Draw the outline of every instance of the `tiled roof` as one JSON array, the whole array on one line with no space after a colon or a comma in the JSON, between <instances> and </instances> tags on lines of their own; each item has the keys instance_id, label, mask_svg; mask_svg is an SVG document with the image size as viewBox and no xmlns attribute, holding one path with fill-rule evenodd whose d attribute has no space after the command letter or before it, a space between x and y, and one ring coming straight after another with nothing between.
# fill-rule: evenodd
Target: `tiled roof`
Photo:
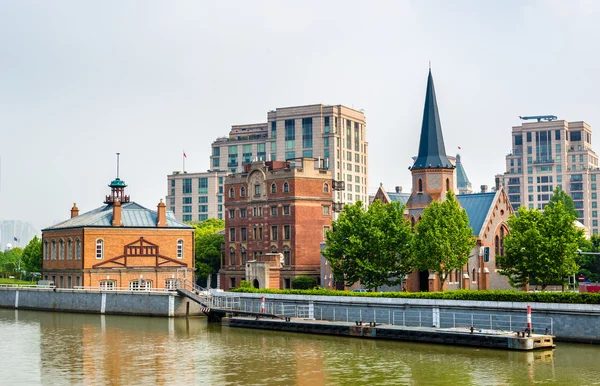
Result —
<instances>
[{"instance_id":1,"label":"tiled roof","mask_svg":"<svg viewBox=\"0 0 600 386\"><path fill-rule=\"evenodd\" d=\"M410 196L410 193L387 192L388 197L389 197L392 202L396 202L398 201L402 203L402 204L406 204Z\"/></svg>"},{"instance_id":2,"label":"tiled roof","mask_svg":"<svg viewBox=\"0 0 600 386\"><path fill-rule=\"evenodd\" d=\"M106 205L49 227L43 230L53 230L69 228L90 227L111 227L113 210L111 205ZM122 203L122 217L123 227L142 228L147 227L156 228L157 216L157 212L146 208L134 202ZM171 212L167 212L167 228L193 228L186 224L178 221L173 216Z\"/></svg>"},{"instance_id":3,"label":"tiled roof","mask_svg":"<svg viewBox=\"0 0 600 386\"><path fill-rule=\"evenodd\" d=\"M491 192L489 193L485 193L465 194L456 196L462 208L465 209L469 218L469 226L473 229L473 233L476 237L480 234L482 227L495 198L496 192Z\"/></svg>"}]
</instances>

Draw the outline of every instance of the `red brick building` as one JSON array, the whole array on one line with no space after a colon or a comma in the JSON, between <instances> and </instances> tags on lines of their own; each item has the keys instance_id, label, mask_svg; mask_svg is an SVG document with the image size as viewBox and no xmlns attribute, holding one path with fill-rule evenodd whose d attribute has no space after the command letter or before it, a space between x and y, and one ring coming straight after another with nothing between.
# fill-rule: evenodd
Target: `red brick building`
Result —
<instances>
[{"instance_id":1,"label":"red brick building","mask_svg":"<svg viewBox=\"0 0 600 386\"><path fill-rule=\"evenodd\" d=\"M58 288L71 288L81 286L106 289L127 288L133 290L140 290L158 288L173 288L178 280L186 278L192 280L194 273L194 228L177 221L167 213L165 203L159 202L156 212L131 201L125 193L126 184L119 177L110 183L111 194L105 197L104 205L86 213L79 214L79 209L74 205L71 209L71 218L42 230L43 255L42 268L43 279L53 281Z\"/></svg>"},{"instance_id":2,"label":"red brick building","mask_svg":"<svg viewBox=\"0 0 600 386\"><path fill-rule=\"evenodd\" d=\"M289 162L275 161L261 161L246 165L244 172L227 176L225 180L225 253L221 271L221 288L226 290L240 285L241 279L253 282L255 286L262 288L290 288L292 280L299 276L310 276L319 282L320 262L320 244L324 239L324 233L330 227L332 219L332 176L330 171L321 167L321 162L311 158L303 158L300 165L291 168Z\"/></svg>"}]
</instances>

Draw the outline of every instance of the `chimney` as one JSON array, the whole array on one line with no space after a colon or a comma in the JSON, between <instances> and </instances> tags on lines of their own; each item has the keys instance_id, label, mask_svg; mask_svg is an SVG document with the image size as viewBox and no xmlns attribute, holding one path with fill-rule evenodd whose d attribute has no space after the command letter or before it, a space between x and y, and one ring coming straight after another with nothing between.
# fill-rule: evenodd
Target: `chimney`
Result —
<instances>
[{"instance_id":1,"label":"chimney","mask_svg":"<svg viewBox=\"0 0 600 386\"><path fill-rule=\"evenodd\" d=\"M486 185L482 185L480 186L481 190L481 193L486 193L488 188L488 186Z\"/></svg>"},{"instance_id":2,"label":"chimney","mask_svg":"<svg viewBox=\"0 0 600 386\"><path fill-rule=\"evenodd\" d=\"M79 210L75 203L74 203L72 208L71 209L71 218L77 217L79 214Z\"/></svg>"},{"instance_id":3,"label":"chimney","mask_svg":"<svg viewBox=\"0 0 600 386\"><path fill-rule=\"evenodd\" d=\"M119 227L123 226L122 219L122 213L121 202L117 200L113 204L113 211L112 226L115 227Z\"/></svg>"},{"instance_id":4,"label":"chimney","mask_svg":"<svg viewBox=\"0 0 600 386\"><path fill-rule=\"evenodd\" d=\"M401 193L402 191L402 186L396 186L395 189L396 193Z\"/></svg>"},{"instance_id":5,"label":"chimney","mask_svg":"<svg viewBox=\"0 0 600 386\"><path fill-rule=\"evenodd\" d=\"M156 226L159 227L165 227L167 226L166 213L166 206L162 199L161 199L157 207L157 222Z\"/></svg>"},{"instance_id":6,"label":"chimney","mask_svg":"<svg viewBox=\"0 0 600 386\"><path fill-rule=\"evenodd\" d=\"M501 178L497 177L495 179L495 185L496 191L500 190L500 186L501 184L500 179Z\"/></svg>"}]
</instances>

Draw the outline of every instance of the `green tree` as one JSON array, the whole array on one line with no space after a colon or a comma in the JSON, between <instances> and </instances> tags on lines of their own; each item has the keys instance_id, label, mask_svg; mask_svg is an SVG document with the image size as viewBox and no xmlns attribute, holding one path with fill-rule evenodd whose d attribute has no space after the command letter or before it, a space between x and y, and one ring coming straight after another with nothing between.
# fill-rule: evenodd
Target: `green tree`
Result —
<instances>
[{"instance_id":1,"label":"green tree","mask_svg":"<svg viewBox=\"0 0 600 386\"><path fill-rule=\"evenodd\" d=\"M546 206L546 208L550 207L551 209L557 202L562 202L564 206L564 210L568 213L572 215L577 219L579 217L579 213L575 208L574 203L570 196L566 193L558 186L554 191L551 198Z\"/></svg>"},{"instance_id":2,"label":"green tree","mask_svg":"<svg viewBox=\"0 0 600 386\"><path fill-rule=\"evenodd\" d=\"M600 236L596 234L592 235L590 240L584 239L579 244L579 249L584 253L576 254L576 264L580 267L577 274L584 274L584 276L592 282L600 282ZM587 253L593 253L591 254L585 254Z\"/></svg>"},{"instance_id":3,"label":"green tree","mask_svg":"<svg viewBox=\"0 0 600 386\"><path fill-rule=\"evenodd\" d=\"M4 274L5 277L9 275L13 275L18 272L21 262L23 252L23 248L17 247L13 247L13 248L3 253L2 258L0 262L0 269Z\"/></svg>"},{"instance_id":4,"label":"green tree","mask_svg":"<svg viewBox=\"0 0 600 386\"><path fill-rule=\"evenodd\" d=\"M42 268L42 240L36 236L26 245L23 251L21 267L24 270L28 272L41 272Z\"/></svg>"},{"instance_id":5,"label":"green tree","mask_svg":"<svg viewBox=\"0 0 600 386\"><path fill-rule=\"evenodd\" d=\"M221 267L221 247L224 242L224 237L220 232L225 228L225 220L211 218L198 223L189 223L196 228L195 235L195 259L196 273L197 277L205 278L213 273L217 273Z\"/></svg>"},{"instance_id":6,"label":"green tree","mask_svg":"<svg viewBox=\"0 0 600 386\"><path fill-rule=\"evenodd\" d=\"M332 230L326 233L326 247L323 252L323 256L329 261L335 279L351 285L360 281L366 288L376 288L382 285L396 285L401 282L402 276L412 271L414 267L410 245L413 234L409 222L403 217L404 205L398 202L383 204L380 200L376 200L365 210L361 201L351 205L346 205L339 217L332 225Z\"/></svg>"},{"instance_id":7,"label":"green tree","mask_svg":"<svg viewBox=\"0 0 600 386\"><path fill-rule=\"evenodd\" d=\"M413 245L417 266L422 270L428 270L438 273L440 281L440 290L443 290L443 285L451 271L462 269L468 261L469 255L476 243L476 239L469 225L469 220L465 210L461 208L458 201L450 190L446 195L446 200L442 202L435 201L425 208L421 219L416 226L416 234L414 238Z\"/></svg>"},{"instance_id":8,"label":"green tree","mask_svg":"<svg viewBox=\"0 0 600 386\"><path fill-rule=\"evenodd\" d=\"M568 282L568 278L578 271L576 260L577 251L583 238L583 230L575 226L577 216L570 208L567 201L571 199L567 196L557 200L551 205L547 205L543 213L536 209L519 208L518 215L511 215L508 221L510 232L505 241L506 252L504 256L497 256L497 263L501 269L501 273L509 278L510 284L516 287L522 287L528 284L540 285L543 291L548 285L557 284L563 286ZM554 194L563 196L558 188Z\"/></svg>"},{"instance_id":9,"label":"green tree","mask_svg":"<svg viewBox=\"0 0 600 386\"><path fill-rule=\"evenodd\" d=\"M501 269L500 273L508 277L511 286L519 288L524 287L530 283L532 279L536 279L536 275L543 267L542 256L544 252L544 236L542 232L543 213L535 208L530 210L524 207L520 207L517 215L512 214L507 222L510 230L504 242L505 252L504 256L496 255L496 262Z\"/></svg>"}]
</instances>

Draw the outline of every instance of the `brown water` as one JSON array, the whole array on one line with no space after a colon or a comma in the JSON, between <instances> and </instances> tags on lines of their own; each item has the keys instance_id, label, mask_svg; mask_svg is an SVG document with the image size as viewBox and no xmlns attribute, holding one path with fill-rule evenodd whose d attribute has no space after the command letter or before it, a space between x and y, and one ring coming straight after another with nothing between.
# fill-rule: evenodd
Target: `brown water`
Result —
<instances>
[{"instance_id":1,"label":"brown water","mask_svg":"<svg viewBox=\"0 0 600 386\"><path fill-rule=\"evenodd\" d=\"M97 385L394 385L402 384L423 385L526 385L530 384L575 385L600 384L600 346L561 344L553 351L537 352L517 352L337 337L228 328L208 323L205 318L178 319L90 315L26 311L0 310L0 385L51 385L74 384Z\"/></svg>"}]
</instances>

